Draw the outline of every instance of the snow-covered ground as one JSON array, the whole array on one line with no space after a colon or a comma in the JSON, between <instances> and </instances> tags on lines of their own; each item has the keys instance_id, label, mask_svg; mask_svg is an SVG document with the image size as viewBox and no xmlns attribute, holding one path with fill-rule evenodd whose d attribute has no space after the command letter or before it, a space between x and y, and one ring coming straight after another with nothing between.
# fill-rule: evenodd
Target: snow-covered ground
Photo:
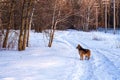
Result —
<instances>
[{"instance_id":1,"label":"snow-covered ground","mask_svg":"<svg viewBox=\"0 0 120 80\"><path fill-rule=\"evenodd\" d=\"M55 38L52 47L50 48L47 47L47 43L48 43L44 36L42 35L44 34L31 32L30 39L30 47L28 48L24 51L17 51L13 50L5 51L4 50L0 51L0 80L120 80L120 35L118 34L115 35L110 33L96 32L87 32L71 30L67 30L69 31L57 31L55 34ZM76 47L79 43L80 44L85 48L87 48L91 50L91 57L89 61L85 60L81 61L77 50Z\"/></svg>"}]
</instances>

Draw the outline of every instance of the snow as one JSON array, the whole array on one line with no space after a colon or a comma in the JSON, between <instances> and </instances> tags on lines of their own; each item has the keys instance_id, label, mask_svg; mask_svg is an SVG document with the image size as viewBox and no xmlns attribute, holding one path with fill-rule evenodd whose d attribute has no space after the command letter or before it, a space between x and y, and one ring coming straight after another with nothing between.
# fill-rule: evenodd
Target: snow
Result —
<instances>
[{"instance_id":1,"label":"snow","mask_svg":"<svg viewBox=\"0 0 120 80\"><path fill-rule=\"evenodd\" d=\"M93 31L89 32L78 31L74 30L69 30L65 31L56 31L54 40L53 44L51 48L47 47L48 40L44 37L42 33L35 33L31 30L30 39L30 47L28 47L25 51L9 50L1 50L0 53L0 80L120 80L120 51L120 35L118 34L115 35L111 33L97 32ZM77 50L76 47L79 43L80 44L85 48L87 48L91 50L91 57L89 61L85 60L81 61Z\"/></svg>"}]
</instances>

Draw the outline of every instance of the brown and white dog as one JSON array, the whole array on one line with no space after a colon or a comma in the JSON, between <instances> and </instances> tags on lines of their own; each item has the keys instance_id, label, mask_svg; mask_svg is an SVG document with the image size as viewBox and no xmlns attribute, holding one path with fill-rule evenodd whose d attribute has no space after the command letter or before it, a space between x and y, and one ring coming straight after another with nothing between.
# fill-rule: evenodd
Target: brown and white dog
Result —
<instances>
[{"instance_id":1,"label":"brown and white dog","mask_svg":"<svg viewBox=\"0 0 120 80\"><path fill-rule=\"evenodd\" d=\"M89 49L85 49L80 46L80 45L79 43L77 47L76 47L78 50L80 56L80 60L84 60L82 59L89 60L90 59L91 51Z\"/></svg>"}]
</instances>

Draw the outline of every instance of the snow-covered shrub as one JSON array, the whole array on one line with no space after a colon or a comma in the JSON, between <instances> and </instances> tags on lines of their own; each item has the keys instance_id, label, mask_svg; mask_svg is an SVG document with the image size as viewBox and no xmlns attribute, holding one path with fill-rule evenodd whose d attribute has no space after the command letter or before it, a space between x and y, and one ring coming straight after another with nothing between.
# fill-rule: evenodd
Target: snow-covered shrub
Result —
<instances>
[{"instance_id":1,"label":"snow-covered shrub","mask_svg":"<svg viewBox=\"0 0 120 80\"><path fill-rule=\"evenodd\" d=\"M116 37L115 36L111 34L107 34L99 32L95 33L97 32L93 32L92 35L92 40L103 41L111 41L115 39Z\"/></svg>"},{"instance_id":2,"label":"snow-covered shrub","mask_svg":"<svg viewBox=\"0 0 120 80\"><path fill-rule=\"evenodd\" d=\"M92 40L100 41L103 40L99 37L95 35L92 37Z\"/></svg>"},{"instance_id":3,"label":"snow-covered shrub","mask_svg":"<svg viewBox=\"0 0 120 80\"><path fill-rule=\"evenodd\" d=\"M92 40L101 41L106 40L106 37L99 35L95 35L95 33L92 37Z\"/></svg>"},{"instance_id":4,"label":"snow-covered shrub","mask_svg":"<svg viewBox=\"0 0 120 80\"><path fill-rule=\"evenodd\" d=\"M9 50L11 48L16 48L18 43L18 34L19 36L18 32L13 30L14 31L10 31L10 34L8 40L8 46L7 44Z\"/></svg>"}]
</instances>

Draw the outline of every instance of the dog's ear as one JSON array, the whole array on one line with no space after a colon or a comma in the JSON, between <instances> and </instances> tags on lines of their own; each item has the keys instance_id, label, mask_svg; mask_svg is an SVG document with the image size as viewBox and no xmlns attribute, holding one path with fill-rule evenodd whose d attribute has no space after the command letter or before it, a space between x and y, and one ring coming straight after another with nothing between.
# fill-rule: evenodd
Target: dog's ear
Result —
<instances>
[{"instance_id":1,"label":"dog's ear","mask_svg":"<svg viewBox=\"0 0 120 80\"><path fill-rule=\"evenodd\" d=\"M80 46L80 45L79 43L76 48L77 50Z\"/></svg>"},{"instance_id":2,"label":"dog's ear","mask_svg":"<svg viewBox=\"0 0 120 80\"><path fill-rule=\"evenodd\" d=\"M79 47L81 47L79 43L78 46Z\"/></svg>"}]
</instances>

